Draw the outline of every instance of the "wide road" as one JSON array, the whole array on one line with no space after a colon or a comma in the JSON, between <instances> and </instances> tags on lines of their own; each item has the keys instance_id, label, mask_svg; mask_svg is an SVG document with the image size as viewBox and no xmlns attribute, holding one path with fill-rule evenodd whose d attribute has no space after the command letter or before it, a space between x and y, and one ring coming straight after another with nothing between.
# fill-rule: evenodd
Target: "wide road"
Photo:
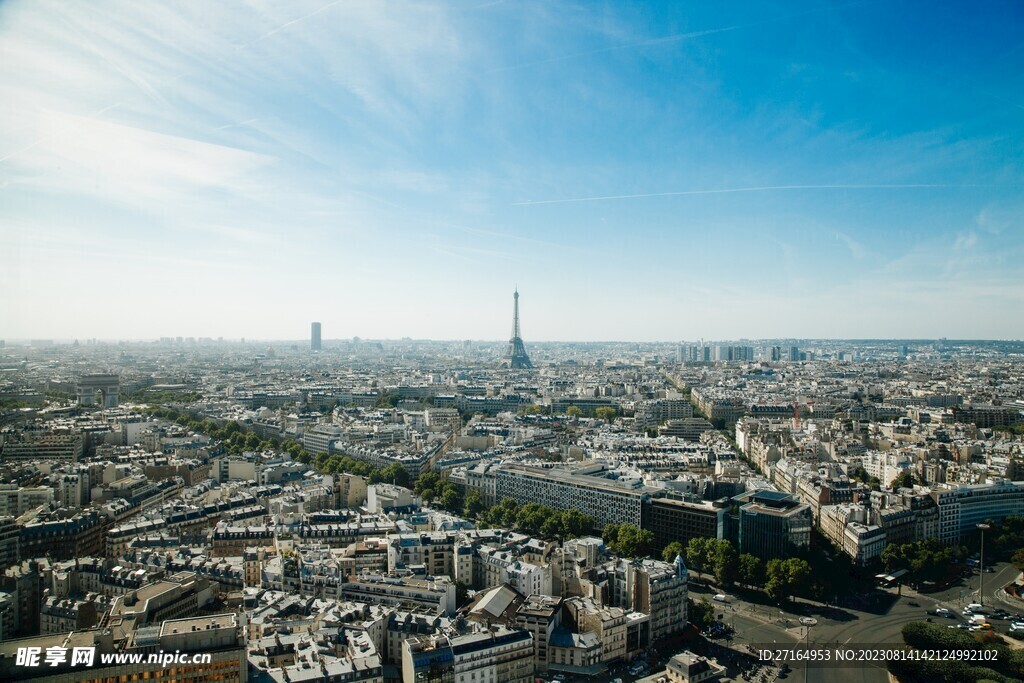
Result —
<instances>
[{"instance_id":1,"label":"wide road","mask_svg":"<svg viewBox=\"0 0 1024 683\"><path fill-rule=\"evenodd\" d=\"M791 609L786 610L734 600L728 605L713 603L724 622L733 625L736 631L732 647L739 650L748 644L765 645L791 643L806 640L810 644L899 646L903 644L901 630L907 623L927 619L928 613L938 607L947 607L960 615L964 606L972 602L978 602L980 575L976 574L952 588L934 594L921 594L904 587L900 596L895 589L877 593L875 602L854 607L832 607L800 601ZM887 683L888 679L884 665L865 665L804 669L797 667L789 679L796 683L829 683L834 680L843 683ZM1003 563L995 566L996 571L984 574L984 605L991 608L1001 607L1012 613L1024 612L1024 604L998 595L1000 589L1018 575L1010 564ZM936 624L953 625L965 621L961 615L954 619L931 617ZM805 615L813 617L818 623L809 627L800 625L799 618ZM1009 625L1006 621L990 620L996 630L1005 633ZM693 597L697 598L706 591L698 588Z\"/></svg>"}]
</instances>

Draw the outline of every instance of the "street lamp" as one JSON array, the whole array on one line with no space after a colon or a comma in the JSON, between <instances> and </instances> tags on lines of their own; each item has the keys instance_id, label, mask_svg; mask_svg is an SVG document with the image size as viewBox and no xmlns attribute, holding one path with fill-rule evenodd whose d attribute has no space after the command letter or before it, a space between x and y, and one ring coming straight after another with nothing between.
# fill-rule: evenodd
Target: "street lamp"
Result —
<instances>
[{"instance_id":1,"label":"street lamp","mask_svg":"<svg viewBox=\"0 0 1024 683\"><path fill-rule=\"evenodd\" d=\"M984 534L986 530L990 529L990 525L983 523L981 523L976 526L981 532L980 559L980 575L979 598L979 604L984 606Z\"/></svg>"}]
</instances>

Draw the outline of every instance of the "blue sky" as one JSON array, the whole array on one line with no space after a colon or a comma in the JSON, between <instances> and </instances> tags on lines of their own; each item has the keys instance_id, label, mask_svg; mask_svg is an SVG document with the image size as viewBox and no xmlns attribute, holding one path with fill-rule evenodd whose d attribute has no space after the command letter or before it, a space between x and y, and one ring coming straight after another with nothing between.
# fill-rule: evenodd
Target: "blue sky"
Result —
<instances>
[{"instance_id":1,"label":"blue sky","mask_svg":"<svg viewBox=\"0 0 1024 683\"><path fill-rule=\"evenodd\" d=\"M1017 1L947 2L556 3L530 2L47 3L13 0L0 6L0 338L149 338L168 335L301 339L312 319L324 322L324 337L504 339L511 328L511 290L520 286L524 337L529 340L656 340L782 337L1024 337L1024 7Z\"/></svg>"}]
</instances>

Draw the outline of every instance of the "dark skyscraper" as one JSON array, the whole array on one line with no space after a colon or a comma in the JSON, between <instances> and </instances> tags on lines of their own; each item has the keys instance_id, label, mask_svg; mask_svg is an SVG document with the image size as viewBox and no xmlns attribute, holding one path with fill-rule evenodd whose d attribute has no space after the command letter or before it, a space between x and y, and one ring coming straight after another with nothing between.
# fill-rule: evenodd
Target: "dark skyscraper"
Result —
<instances>
[{"instance_id":1,"label":"dark skyscraper","mask_svg":"<svg viewBox=\"0 0 1024 683\"><path fill-rule=\"evenodd\" d=\"M514 294L514 317L512 334L506 354L506 358L509 363L509 367L513 369L529 369L533 367L531 362L526 352L524 344L520 333L519 310L519 296L517 288Z\"/></svg>"},{"instance_id":2,"label":"dark skyscraper","mask_svg":"<svg viewBox=\"0 0 1024 683\"><path fill-rule=\"evenodd\" d=\"M321 322L313 322L311 326L311 350L316 351L321 350Z\"/></svg>"}]
</instances>

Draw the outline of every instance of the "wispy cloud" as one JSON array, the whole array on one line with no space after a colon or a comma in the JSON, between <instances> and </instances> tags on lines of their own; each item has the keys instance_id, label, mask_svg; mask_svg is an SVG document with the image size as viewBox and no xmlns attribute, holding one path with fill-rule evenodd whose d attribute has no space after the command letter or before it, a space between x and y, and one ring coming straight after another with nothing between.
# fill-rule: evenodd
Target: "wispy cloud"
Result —
<instances>
[{"instance_id":1,"label":"wispy cloud","mask_svg":"<svg viewBox=\"0 0 1024 683\"><path fill-rule=\"evenodd\" d=\"M200 188L212 188L236 192L243 186L238 181L247 172L267 163L267 158L247 151L149 131L90 118L48 111L39 121L41 143L35 154L23 160L23 168L37 174L33 183L44 182L50 189L59 188L66 192L101 192L111 198L129 201L176 198Z\"/></svg>"},{"instance_id":2,"label":"wispy cloud","mask_svg":"<svg viewBox=\"0 0 1024 683\"><path fill-rule=\"evenodd\" d=\"M866 248L859 242L846 233L839 231L835 231L835 238L846 246L852 256L857 259L862 259L866 254Z\"/></svg>"},{"instance_id":3,"label":"wispy cloud","mask_svg":"<svg viewBox=\"0 0 1024 683\"><path fill-rule=\"evenodd\" d=\"M513 206L522 206L635 199L681 196L688 196L789 191L822 190L883 190L906 189L940 189L966 186L940 184L822 184L818 185L788 185L741 187L650 193L610 195L556 199L533 200L513 202Z\"/></svg>"},{"instance_id":4,"label":"wispy cloud","mask_svg":"<svg viewBox=\"0 0 1024 683\"><path fill-rule=\"evenodd\" d=\"M1010 306L1021 287L1021 119L1008 85L1022 69L1019 37L981 8L961 23L950 8L925 25L878 2L787 8L569 3L383 3L304 0L282 3L63 3L43 1L0 4L0 241L8 257L0 274L0 332L30 333L39 309L69 330L123 326L119 311L80 313L103 288L73 286L93 271L74 257L107 255L135 283L133 303L153 314L122 334L166 333L171 261L180 260L179 280L206 291L245 290L302 318L335 309L339 292L375 290L372 302L353 297L329 328L353 334L487 337L488 317L464 312L488 310L517 282L531 292L529 330L539 336L664 337L687 332L708 336L750 323L745 335L792 323L809 310L815 321L932 321L947 317L943 288L957 283L956 299L1003 290ZM306 282L313 293L295 309L265 282L268 267L281 281ZM611 276L629 281L629 293L615 297L617 329L608 330L607 303L594 295ZM463 293L427 308L409 304L409 282ZM864 313L838 312L833 303L851 291L870 292L881 304ZM955 27L974 61L928 52ZM898 47L877 43L877 24L882 14L907 41ZM674 294L701 285L723 298L701 305ZM571 297L580 319L599 321L585 331L566 319L558 297ZM967 105L948 95L967 81L987 93ZM949 78L923 78L906 55L923 50L921 60ZM32 282L43 269L50 274L41 289ZM504 308L493 336L506 334ZM891 316L887 301L898 299L903 309Z\"/></svg>"}]
</instances>

